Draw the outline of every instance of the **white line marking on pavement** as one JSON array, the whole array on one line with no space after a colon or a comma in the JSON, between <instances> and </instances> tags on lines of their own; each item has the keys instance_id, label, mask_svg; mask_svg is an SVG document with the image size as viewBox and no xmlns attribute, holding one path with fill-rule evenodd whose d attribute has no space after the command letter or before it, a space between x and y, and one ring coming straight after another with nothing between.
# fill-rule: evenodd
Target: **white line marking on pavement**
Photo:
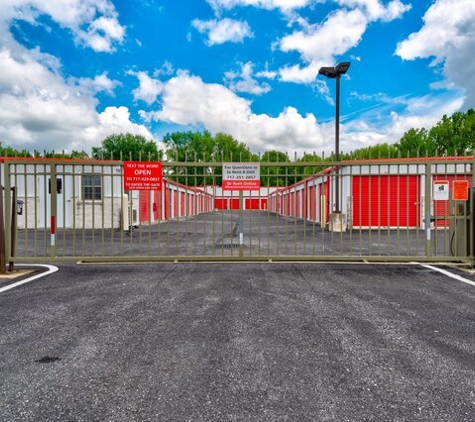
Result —
<instances>
[{"instance_id":1,"label":"white line marking on pavement","mask_svg":"<svg viewBox=\"0 0 475 422\"><path fill-rule=\"evenodd\" d=\"M48 271L44 272L28 278L22 280L4 287L0 288L0 293L13 289L17 287L26 283L28 283L40 278L58 271L58 268L54 266L50 265L30 264L19 264L20 267L41 267L48 268Z\"/></svg>"},{"instance_id":2,"label":"white line marking on pavement","mask_svg":"<svg viewBox=\"0 0 475 422\"><path fill-rule=\"evenodd\" d=\"M423 267L439 272L447 276L462 282L470 285L475 286L475 282L460 276L456 274L454 274L446 270L429 265L425 264L418 264Z\"/></svg>"}]
</instances>

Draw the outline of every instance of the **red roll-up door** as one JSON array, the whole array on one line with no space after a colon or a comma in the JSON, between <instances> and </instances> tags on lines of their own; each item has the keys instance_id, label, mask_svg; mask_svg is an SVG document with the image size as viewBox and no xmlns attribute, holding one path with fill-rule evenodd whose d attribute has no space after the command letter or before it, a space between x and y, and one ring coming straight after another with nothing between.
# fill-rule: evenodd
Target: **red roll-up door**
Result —
<instances>
[{"instance_id":1,"label":"red roll-up door","mask_svg":"<svg viewBox=\"0 0 475 422\"><path fill-rule=\"evenodd\" d=\"M353 204L352 208L353 216L353 227L371 227L375 228L382 227L418 227L419 223L420 195L420 178L415 175L379 175L377 176L354 176L352 182L353 193L352 194Z\"/></svg>"},{"instance_id":2,"label":"red roll-up door","mask_svg":"<svg viewBox=\"0 0 475 422\"><path fill-rule=\"evenodd\" d=\"M310 186L309 193L309 198L310 216L310 220L312 221L316 221L316 211L317 207L316 194L316 186Z\"/></svg>"},{"instance_id":3,"label":"red roll-up door","mask_svg":"<svg viewBox=\"0 0 475 422\"><path fill-rule=\"evenodd\" d=\"M329 223L330 209L330 186L329 179L327 176L327 181L323 182L325 183L320 184L320 195L322 201L322 196L325 196L325 205L324 203L325 211L325 223ZM322 220L322 216L320 216L320 220Z\"/></svg>"},{"instance_id":4,"label":"red roll-up door","mask_svg":"<svg viewBox=\"0 0 475 422\"><path fill-rule=\"evenodd\" d=\"M153 200L153 212L154 220L156 221L161 220L162 216L162 194L161 196L162 191L156 191L158 190L154 191Z\"/></svg>"},{"instance_id":5,"label":"red roll-up door","mask_svg":"<svg viewBox=\"0 0 475 422\"><path fill-rule=\"evenodd\" d=\"M259 199L257 198L246 198L245 201L245 209L248 210L259 210Z\"/></svg>"},{"instance_id":6,"label":"red roll-up door","mask_svg":"<svg viewBox=\"0 0 475 422\"><path fill-rule=\"evenodd\" d=\"M140 222L148 222L150 217L150 191L146 190L139 191L140 214Z\"/></svg>"}]
</instances>

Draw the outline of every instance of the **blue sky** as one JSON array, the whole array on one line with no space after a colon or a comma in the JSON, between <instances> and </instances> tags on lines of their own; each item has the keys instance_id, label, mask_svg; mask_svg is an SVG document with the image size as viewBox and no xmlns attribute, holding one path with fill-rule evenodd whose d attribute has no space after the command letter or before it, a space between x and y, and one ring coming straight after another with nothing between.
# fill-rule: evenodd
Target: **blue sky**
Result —
<instances>
[{"instance_id":1,"label":"blue sky","mask_svg":"<svg viewBox=\"0 0 475 422\"><path fill-rule=\"evenodd\" d=\"M330 152L334 144L335 81L317 76L319 67L350 60L351 66L341 83L341 150L349 151L383 142L394 143L411 127L431 127L445 114L474 107L475 99L475 1L468 0L181 0L0 0L0 141L15 148L89 151L111 133L131 132L155 139L159 144L167 131L204 130L229 133L256 152L274 149L290 152Z\"/></svg>"}]
</instances>

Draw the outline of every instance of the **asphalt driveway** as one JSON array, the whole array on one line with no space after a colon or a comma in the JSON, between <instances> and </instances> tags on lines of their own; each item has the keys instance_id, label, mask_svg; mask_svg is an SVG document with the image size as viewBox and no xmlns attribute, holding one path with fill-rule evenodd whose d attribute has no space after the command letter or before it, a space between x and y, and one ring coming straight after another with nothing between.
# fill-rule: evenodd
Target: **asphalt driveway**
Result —
<instances>
[{"instance_id":1,"label":"asphalt driveway","mask_svg":"<svg viewBox=\"0 0 475 422\"><path fill-rule=\"evenodd\" d=\"M473 421L475 413L475 288L427 268L400 265L232 264L67 265L52 275L0 294L0 407L3 421L373 421Z\"/></svg>"}]
</instances>

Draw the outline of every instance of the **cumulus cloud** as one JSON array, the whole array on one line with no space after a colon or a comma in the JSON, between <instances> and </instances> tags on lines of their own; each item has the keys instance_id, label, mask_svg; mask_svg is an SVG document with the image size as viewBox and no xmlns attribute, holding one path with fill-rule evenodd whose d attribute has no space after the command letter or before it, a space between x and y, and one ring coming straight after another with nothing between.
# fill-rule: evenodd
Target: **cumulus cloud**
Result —
<instances>
[{"instance_id":1,"label":"cumulus cloud","mask_svg":"<svg viewBox=\"0 0 475 422\"><path fill-rule=\"evenodd\" d=\"M95 110L96 102L93 95L94 92L111 90L115 83L108 78L106 74L99 75L92 79L81 78L67 83L63 78L32 58L26 50L20 57L15 57L9 50L3 49L0 53L0 112L0 139L7 145L15 145L19 148L57 150L83 149L87 151L89 147L97 145L103 136L119 131L127 131L141 134L145 133L151 138L151 134L144 128L132 123L127 108L109 108L99 115Z\"/></svg>"},{"instance_id":2,"label":"cumulus cloud","mask_svg":"<svg viewBox=\"0 0 475 422\"><path fill-rule=\"evenodd\" d=\"M3 21L7 22L12 19L20 19L34 23L37 18L42 15L47 15L62 27L71 31L77 43L85 45L96 51L105 52L113 51L116 43L120 43L124 40L125 29L118 21L118 15L113 4L108 0L47 0L7 0L7 4L3 8Z\"/></svg>"},{"instance_id":3,"label":"cumulus cloud","mask_svg":"<svg viewBox=\"0 0 475 422\"><path fill-rule=\"evenodd\" d=\"M95 50L106 51L113 49L113 43L121 41L124 32L116 24L117 13L110 1L71 0L67 1L9 0L7 4L2 6L0 21L0 139L5 145L28 149L66 151L77 149L89 151L90 147L98 144L103 137L115 132L127 131L152 136L145 127L134 124L127 109L122 107L105 109L101 114L96 112L97 101L95 96L99 91L112 95L119 82L112 80L105 71L91 78L77 77L64 78L61 73L61 63L56 57L41 52L39 48L27 49L16 41L10 33L10 24L16 19L32 21L41 14L46 14L63 27L71 30L76 40L81 39ZM103 47L95 49L91 36L95 34L101 40Z\"/></svg>"},{"instance_id":4,"label":"cumulus cloud","mask_svg":"<svg viewBox=\"0 0 475 422\"><path fill-rule=\"evenodd\" d=\"M379 0L336 0L336 2L342 6L353 8L359 8L363 11L370 21L374 21L378 20L385 21L392 21L411 9L411 5L402 3L400 0L394 0L385 5Z\"/></svg>"},{"instance_id":5,"label":"cumulus cloud","mask_svg":"<svg viewBox=\"0 0 475 422\"><path fill-rule=\"evenodd\" d=\"M235 92L240 92L252 94L257 95L261 95L270 91L271 89L270 85L265 82L260 84L253 76L253 71L254 65L250 62L241 65L241 69L238 73L233 71L225 72L225 81L230 89Z\"/></svg>"},{"instance_id":6,"label":"cumulus cloud","mask_svg":"<svg viewBox=\"0 0 475 422\"><path fill-rule=\"evenodd\" d=\"M151 78L147 73L142 71L136 72L131 71L127 73L137 77L139 81L139 87L132 91L135 101L141 100L150 105L155 102L157 98L162 92L163 88L163 84L159 80Z\"/></svg>"},{"instance_id":7,"label":"cumulus cloud","mask_svg":"<svg viewBox=\"0 0 475 422\"><path fill-rule=\"evenodd\" d=\"M342 55L358 45L369 24L377 20L386 21L394 20L411 8L397 0L392 1L385 6L378 0L336 0L340 4L346 7L329 14L326 20L320 24L311 24L300 17L298 21L302 28L282 38L279 43L280 51L289 52L297 51L300 55L302 63L282 67L279 72L282 81L309 84L314 82L320 67L330 65L336 61L336 56Z\"/></svg>"},{"instance_id":8,"label":"cumulus cloud","mask_svg":"<svg viewBox=\"0 0 475 422\"><path fill-rule=\"evenodd\" d=\"M206 43L210 46L230 42L238 43L243 41L246 37L252 37L253 35L251 30L247 22L238 21L228 18L219 20L215 19L207 21L203 21L198 19L194 20L192 24L200 33L207 34L207 39Z\"/></svg>"},{"instance_id":9,"label":"cumulus cloud","mask_svg":"<svg viewBox=\"0 0 475 422\"><path fill-rule=\"evenodd\" d=\"M367 18L362 11L358 9L350 11L344 9L340 9L329 17L322 25L310 25L302 31L295 31L294 33L283 38L280 43L280 49L285 52L298 51L306 66L297 65L284 67L280 70L281 80L305 83L312 83L315 79L318 73L318 69L322 66L330 64L335 61L335 56L343 54L359 43L363 34L366 30L368 22Z\"/></svg>"},{"instance_id":10,"label":"cumulus cloud","mask_svg":"<svg viewBox=\"0 0 475 422\"><path fill-rule=\"evenodd\" d=\"M125 133L129 133L143 136L149 140L154 138L148 129L142 125L137 124L131 121L130 113L127 107L122 106L118 107L106 107L104 111L98 115L93 125L84 128L82 137L86 144L91 147L97 145L98 140L101 140L112 134ZM73 149L84 149L80 140L74 140L71 145Z\"/></svg>"},{"instance_id":11,"label":"cumulus cloud","mask_svg":"<svg viewBox=\"0 0 475 422\"><path fill-rule=\"evenodd\" d=\"M100 92L104 92L110 95L114 95L114 89L121 83L116 80L111 80L108 76L106 71L101 74L97 75L93 78L70 78L69 82L77 84L78 90L80 92L87 95L94 95Z\"/></svg>"},{"instance_id":12,"label":"cumulus cloud","mask_svg":"<svg viewBox=\"0 0 475 422\"><path fill-rule=\"evenodd\" d=\"M314 115L310 114L303 116L293 107L284 108L278 116L274 117L264 114L256 114L252 112L251 102L240 97L224 86L219 84L207 84L199 77L193 76L186 72L180 72L176 77L172 78L164 84L161 109L150 112L140 112L143 118L182 125L190 125L198 127L204 127L214 133L225 132L230 134L240 141L245 142L254 151L265 151L271 149L309 151L325 148L325 140L321 129Z\"/></svg>"},{"instance_id":13,"label":"cumulus cloud","mask_svg":"<svg viewBox=\"0 0 475 422\"><path fill-rule=\"evenodd\" d=\"M445 76L448 80L465 89L466 93L465 105L473 107L475 103L475 62L469 59L475 50L475 3L471 0L436 0L423 17L424 24L420 30L412 34L397 46L396 52L402 59L409 60L420 58L434 58L432 65L442 65Z\"/></svg>"}]
</instances>

